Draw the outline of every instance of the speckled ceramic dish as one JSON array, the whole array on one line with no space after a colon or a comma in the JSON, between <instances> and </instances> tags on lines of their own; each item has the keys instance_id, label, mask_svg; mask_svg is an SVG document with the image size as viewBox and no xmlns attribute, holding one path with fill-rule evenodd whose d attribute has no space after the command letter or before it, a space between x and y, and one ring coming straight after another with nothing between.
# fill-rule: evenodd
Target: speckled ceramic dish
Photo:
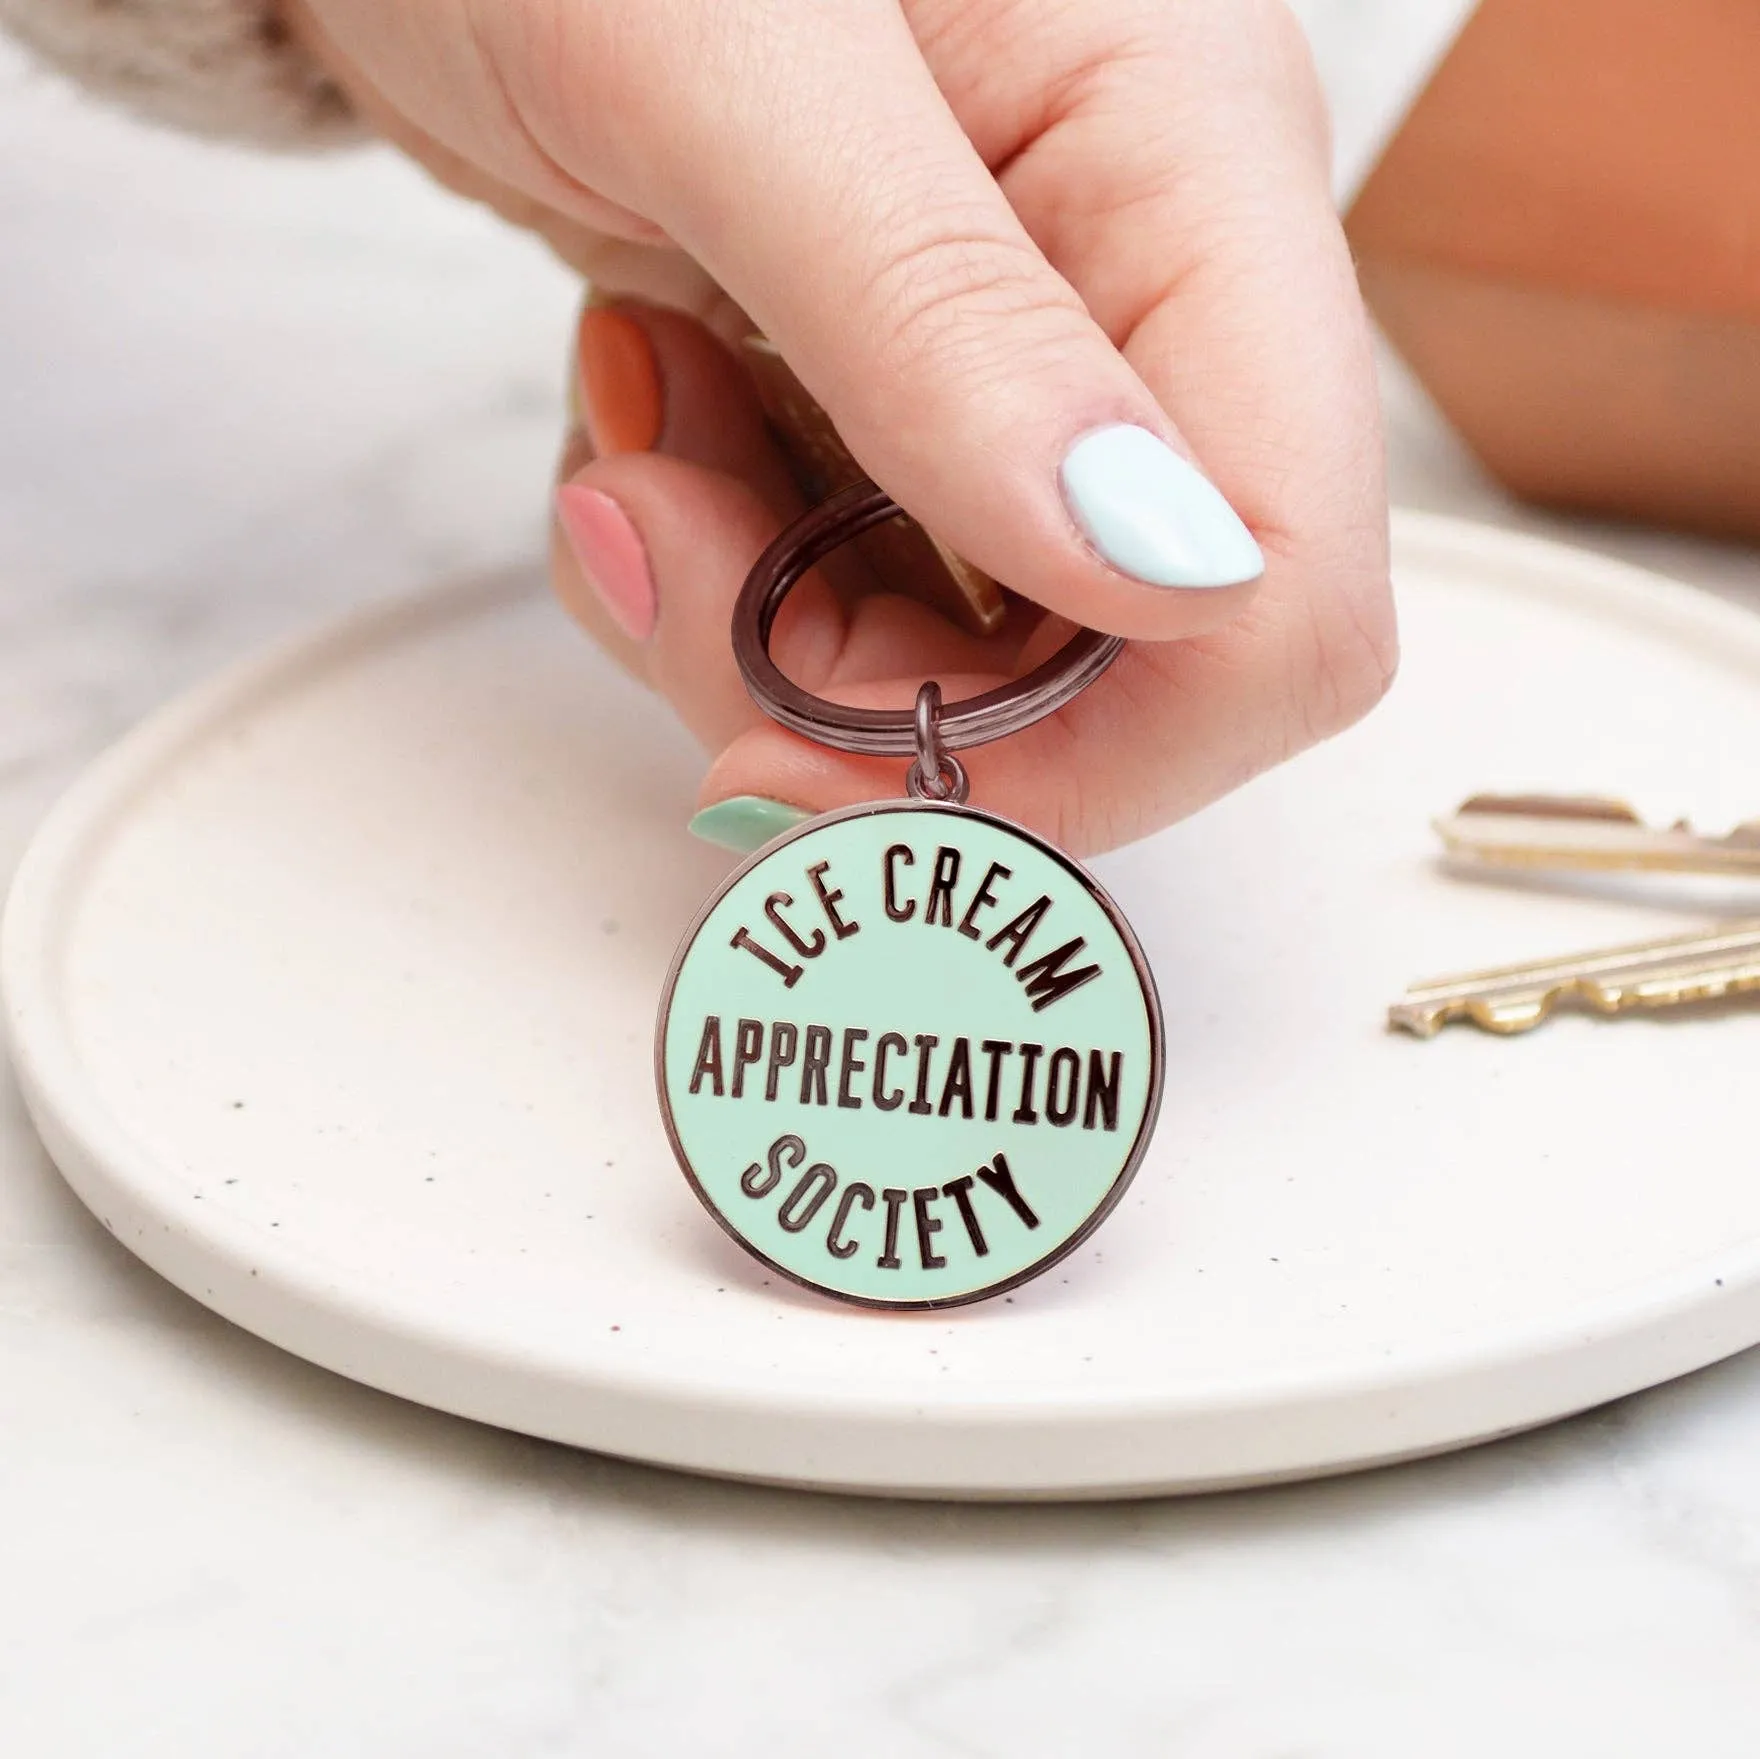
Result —
<instances>
[{"instance_id":1,"label":"speckled ceramic dish","mask_svg":"<svg viewBox=\"0 0 1760 1759\"><path fill-rule=\"evenodd\" d=\"M1010 1297L950 1313L902 1315L840 1309L765 1273L724 1239L677 1173L650 1079L653 1009L676 941L727 864L685 836L699 760L662 711L590 653L530 580L475 584L366 617L226 677L156 717L83 778L39 834L10 899L1 963L14 1055L38 1127L70 1182L119 1240L198 1299L284 1348L406 1398L566 1442L698 1470L833 1489L974 1497L1104 1496L1254 1483L1433 1452L1549 1420L1704 1364L1760 1339L1760 1180L1753 1177L1751 1083L1760 1059L1760 1007L1674 1021L1561 1019L1528 1039L1388 1037L1382 1012L1410 977L1660 932L1757 899L1473 885L1439 871L1425 820L1477 789L1605 790L1716 825L1760 812L1760 620L1590 555L1413 516L1397 527L1407 666L1394 698L1364 727L1096 870L1138 929L1166 1003L1167 1079L1160 1130L1122 1208L1076 1255Z\"/></svg>"}]
</instances>

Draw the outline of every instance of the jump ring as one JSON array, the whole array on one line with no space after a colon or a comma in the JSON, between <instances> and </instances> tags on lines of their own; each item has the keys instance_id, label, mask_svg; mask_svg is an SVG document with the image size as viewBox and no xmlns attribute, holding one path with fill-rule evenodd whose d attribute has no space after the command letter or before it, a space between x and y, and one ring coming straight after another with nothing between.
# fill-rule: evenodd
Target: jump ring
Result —
<instances>
[{"instance_id":1,"label":"jump ring","mask_svg":"<svg viewBox=\"0 0 1760 1759\"><path fill-rule=\"evenodd\" d=\"M964 805L970 794L969 775L961 762L952 752L943 752L937 771L926 771L920 761L913 761L906 779L907 793L913 798Z\"/></svg>"},{"instance_id":2,"label":"jump ring","mask_svg":"<svg viewBox=\"0 0 1760 1759\"><path fill-rule=\"evenodd\" d=\"M939 722L942 706L942 693L938 683L930 679L919 688L914 708L914 732L916 751L916 769L925 776L939 777L944 749L939 732Z\"/></svg>"}]
</instances>

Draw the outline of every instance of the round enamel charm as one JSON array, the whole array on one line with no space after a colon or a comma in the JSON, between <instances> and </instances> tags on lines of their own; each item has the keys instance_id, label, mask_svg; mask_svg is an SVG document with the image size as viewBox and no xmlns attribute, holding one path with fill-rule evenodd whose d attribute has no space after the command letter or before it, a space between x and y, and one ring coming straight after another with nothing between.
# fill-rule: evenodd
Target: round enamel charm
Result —
<instances>
[{"instance_id":1,"label":"round enamel charm","mask_svg":"<svg viewBox=\"0 0 1760 1759\"><path fill-rule=\"evenodd\" d=\"M685 1174L710 1212L751 1254L789 1278L847 1302L925 1309L972 1301L1022 1284L1077 1247L1119 1200L1149 1142L1162 1088L1162 1025L1153 981L1132 932L1099 885L1072 860L1008 821L951 803L898 800L831 813L770 844L733 874L685 937L661 1001L656 1050L658 1086L668 1132Z\"/></svg>"}]
</instances>

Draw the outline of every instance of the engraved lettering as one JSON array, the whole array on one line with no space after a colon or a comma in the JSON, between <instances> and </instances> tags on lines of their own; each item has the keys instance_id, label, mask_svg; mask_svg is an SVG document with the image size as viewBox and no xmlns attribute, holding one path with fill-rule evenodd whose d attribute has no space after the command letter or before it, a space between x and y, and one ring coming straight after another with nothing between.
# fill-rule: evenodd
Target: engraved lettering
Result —
<instances>
[{"instance_id":1,"label":"engraved lettering","mask_svg":"<svg viewBox=\"0 0 1760 1759\"><path fill-rule=\"evenodd\" d=\"M973 1175L963 1175L946 1183L942 1188L943 1194L955 1202L971 1243L974 1254L980 1258L988 1255L988 1246L970 1196L974 1183Z\"/></svg>"},{"instance_id":2,"label":"engraved lettering","mask_svg":"<svg viewBox=\"0 0 1760 1759\"><path fill-rule=\"evenodd\" d=\"M918 1064L915 1096L908 1109L914 1115L928 1115L933 1109L927 1097L930 1070L929 1053L940 1042L936 1035L917 1034L915 1039L918 1055Z\"/></svg>"},{"instance_id":3,"label":"engraved lettering","mask_svg":"<svg viewBox=\"0 0 1760 1759\"><path fill-rule=\"evenodd\" d=\"M737 1022L730 1086L731 1097L743 1098L745 1069L757 1062L763 1054L764 1038L764 1025L761 1021L742 1018Z\"/></svg>"},{"instance_id":4,"label":"engraved lettering","mask_svg":"<svg viewBox=\"0 0 1760 1759\"><path fill-rule=\"evenodd\" d=\"M831 1167L821 1162L809 1167L779 1207L777 1218L779 1224L786 1232L797 1233L805 1229L836 1187L837 1175Z\"/></svg>"},{"instance_id":5,"label":"engraved lettering","mask_svg":"<svg viewBox=\"0 0 1760 1759\"><path fill-rule=\"evenodd\" d=\"M765 1100L774 1102L777 1098L781 1070L793 1064L797 1053L799 1031L791 1022L777 1022L772 1026L765 1089Z\"/></svg>"},{"instance_id":6,"label":"engraved lettering","mask_svg":"<svg viewBox=\"0 0 1760 1759\"><path fill-rule=\"evenodd\" d=\"M704 1079L712 1080L714 1096L722 1097L724 1093L723 1082L722 1054L719 1016L706 1016L689 1087L690 1094L697 1094Z\"/></svg>"},{"instance_id":7,"label":"engraved lettering","mask_svg":"<svg viewBox=\"0 0 1760 1759\"><path fill-rule=\"evenodd\" d=\"M846 1028L843 1035L840 1075L837 1104L843 1109L859 1109L862 1103L852 1088L854 1077L867 1069L867 1064L855 1056L856 1047L870 1037L869 1029L860 1028Z\"/></svg>"},{"instance_id":8,"label":"engraved lettering","mask_svg":"<svg viewBox=\"0 0 1760 1759\"><path fill-rule=\"evenodd\" d=\"M794 901L790 894L778 891L770 894L765 901L764 914L803 959L816 958L824 949L827 940L823 931L815 927L810 938L803 938L781 914L782 906L792 906Z\"/></svg>"},{"instance_id":9,"label":"engraved lettering","mask_svg":"<svg viewBox=\"0 0 1760 1759\"><path fill-rule=\"evenodd\" d=\"M790 1167L798 1167L807 1155L802 1138L792 1134L783 1134L771 1144L764 1167L755 1162L745 1170L739 1181L743 1193L755 1199L768 1195L781 1180L783 1169L782 1162L786 1159Z\"/></svg>"},{"instance_id":10,"label":"engraved lettering","mask_svg":"<svg viewBox=\"0 0 1760 1759\"><path fill-rule=\"evenodd\" d=\"M885 1032L876 1042L873 1070L873 1103L879 1110L891 1112L897 1109L904 1102L904 1090L896 1087L889 1092L885 1090L887 1061L891 1052L905 1053L908 1048L907 1040L897 1032Z\"/></svg>"},{"instance_id":11,"label":"engraved lettering","mask_svg":"<svg viewBox=\"0 0 1760 1759\"><path fill-rule=\"evenodd\" d=\"M977 1179L1000 1195L1028 1229L1037 1229L1039 1219L1018 1189L1004 1154L998 1153L992 1157L991 1163L977 1169Z\"/></svg>"},{"instance_id":12,"label":"engraved lettering","mask_svg":"<svg viewBox=\"0 0 1760 1759\"><path fill-rule=\"evenodd\" d=\"M1081 1065L1079 1054L1069 1047L1059 1047L1051 1056L1046 1084L1045 1116L1053 1126L1064 1127L1073 1121L1078 1108Z\"/></svg>"},{"instance_id":13,"label":"engraved lettering","mask_svg":"<svg viewBox=\"0 0 1760 1759\"><path fill-rule=\"evenodd\" d=\"M750 935L746 927L741 926L731 938L730 944L733 948L746 950L782 977L786 988L792 988L804 973L804 967L787 963Z\"/></svg>"},{"instance_id":14,"label":"engraved lettering","mask_svg":"<svg viewBox=\"0 0 1760 1759\"><path fill-rule=\"evenodd\" d=\"M861 924L845 920L836 909L836 905L843 900L845 895L842 890L828 891L825 881L830 862L821 861L808 868L808 875L826 917L839 941L846 940L859 932Z\"/></svg>"},{"instance_id":15,"label":"engraved lettering","mask_svg":"<svg viewBox=\"0 0 1760 1759\"><path fill-rule=\"evenodd\" d=\"M1087 1090L1083 1116L1083 1128L1090 1130L1095 1127L1097 1115L1102 1119L1104 1130L1117 1131L1122 1065L1122 1052L1111 1052L1109 1064L1098 1049L1091 1049L1089 1053Z\"/></svg>"},{"instance_id":16,"label":"engraved lettering","mask_svg":"<svg viewBox=\"0 0 1760 1759\"><path fill-rule=\"evenodd\" d=\"M828 1104L826 1077L831 1053L832 1033L825 1025L809 1024L805 1029L799 1104Z\"/></svg>"},{"instance_id":17,"label":"engraved lettering","mask_svg":"<svg viewBox=\"0 0 1760 1759\"><path fill-rule=\"evenodd\" d=\"M1097 962L1066 973L1063 968L1070 959L1082 952L1086 945L1085 938L1078 936L1021 969L1018 976L1032 1002L1033 1010L1038 1013L1102 973Z\"/></svg>"},{"instance_id":18,"label":"engraved lettering","mask_svg":"<svg viewBox=\"0 0 1760 1759\"><path fill-rule=\"evenodd\" d=\"M969 1120L973 1115L973 1095L972 1090L969 1040L962 1036L953 1040L948 1068L938 1108L938 1116L947 1117L956 1101L961 1105L961 1116Z\"/></svg>"},{"instance_id":19,"label":"engraved lettering","mask_svg":"<svg viewBox=\"0 0 1760 1759\"><path fill-rule=\"evenodd\" d=\"M932 1236L942 1230L943 1224L940 1219L930 1216L930 1206L939 1194L935 1186L914 1189L911 1194L915 1218L920 1262L924 1271L946 1267L946 1259L932 1250Z\"/></svg>"},{"instance_id":20,"label":"engraved lettering","mask_svg":"<svg viewBox=\"0 0 1760 1759\"><path fill-rule=\"evenodd\" d=\"M914 916L917 906L914 900L900 901L897 893L895 864L914 865L914 853L907 845L894 844L886 850L883 860L883 887L885 913L894 922L908 921Z\"/></svg>"},{"instance_id":21,"label":"engraved lettering","mask_svg":"<svg viewBox=\"0 0 1760 1759\"><path fill-rule=\"evenodd\" d=\"M979 1048L989 1057L988 1075L984 1113L985 1121L995 1121L998 1115L1002 1062L1003 1058L1014 1049L1012 1041L984 1040Z\"/></svg>"},{"instance_id":22,"label":"engraved lettering","mask_svg":"<svg viewBox=\"0 0 1760 1759\"><path fill-rule=\"evenodd\" d=\"M1036 1064L1044 1049L1041 1044L1023 1043L1018 1048L1022 1066L1019 1102L1012 1115L1012 1122L1031 1124L1038 1122L1038 1114L1033 1104L1033 1096Z\"/></svg>"},{"instance_id":23,"label":"engraved lettering","mask_svg":"<svg viewBox=\"0 0 1760 1759\"><path fill-rule=\"evenodd\" d=\"M910 1195L907 1190L896 1188L885 1188L880 1195L886 1206L885 1230L883 1250L876 1262L879 1268L898 1269L902 1263L897 1251L901 1212Z\"/></svg>"},{"instance_id":24,"label":"engraved lettering","mask_svg":"<svg viewBox=\"0 0 1760 1759\"><path fill-rule=\"evenodd\" d=\"M827 1234L827 1249L832 1257L842 1260L852 1257L859 1249L858 1242L846 1236L845 1231L850 1222L852 1210L857 1203L866 1211L871 1211L875 1203L875 1193L868 1184L858 1181L844 1187Z\"/></svg>"},{"instance_id":25,"label":"engraved lettering","mask_svg":"<svg viewBox=\"0 0 1760 1759\"><path fill-rule=\"evenodd\" d=\"M984 943L987 950L994 951L1006 942L1009 949L1002 962L1011 969L1018 955L1050 908L1053 900L1048 896L1042 895Z\"/></svg>"},{"instance_id":26,"label":"engraved lettering","mask_svg":"<svg viewBox=\"0 0 1760 1759\"><path fill-rule=\"evenodd\" d=\"M930 887L924 905L924 925L953 926L952 895L961 864L960 850L946 846L937 849Z\"/></svg>"},{"instance_id":27,"label":"engraved lettering","mask_svg":"<svg viewBox=\"0 0 1760 1759\"><path fill-rule=\"evenodd\" d=\"M973 940L979 939L981 931L974 925L977 914L981 908L994 906L998 901L990 889L994 880L1011 878L1012 870L998 862L993 861L970 902L958 926L959 933Z\"/></svg>"}]
</instances>

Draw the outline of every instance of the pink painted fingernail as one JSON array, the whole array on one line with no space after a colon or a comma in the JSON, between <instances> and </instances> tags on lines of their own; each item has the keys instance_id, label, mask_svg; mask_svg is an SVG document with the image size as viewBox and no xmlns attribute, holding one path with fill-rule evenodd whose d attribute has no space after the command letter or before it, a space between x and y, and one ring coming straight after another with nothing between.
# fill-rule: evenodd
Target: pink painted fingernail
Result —
<instances>
[{"instance_id":1,"label":"pink painted fingernail","mask_svg":"<svg viewBox=\"0 0 1760 1759\"><path fill-rule=\"evenodd\" d=\"M618 626L633 640L644 643L653 634L657 613L657 594L640 534L616 501L600 491L580 484L563 484L556 490L557 515L576 559Z\"/></svg>"}]
</instances>

